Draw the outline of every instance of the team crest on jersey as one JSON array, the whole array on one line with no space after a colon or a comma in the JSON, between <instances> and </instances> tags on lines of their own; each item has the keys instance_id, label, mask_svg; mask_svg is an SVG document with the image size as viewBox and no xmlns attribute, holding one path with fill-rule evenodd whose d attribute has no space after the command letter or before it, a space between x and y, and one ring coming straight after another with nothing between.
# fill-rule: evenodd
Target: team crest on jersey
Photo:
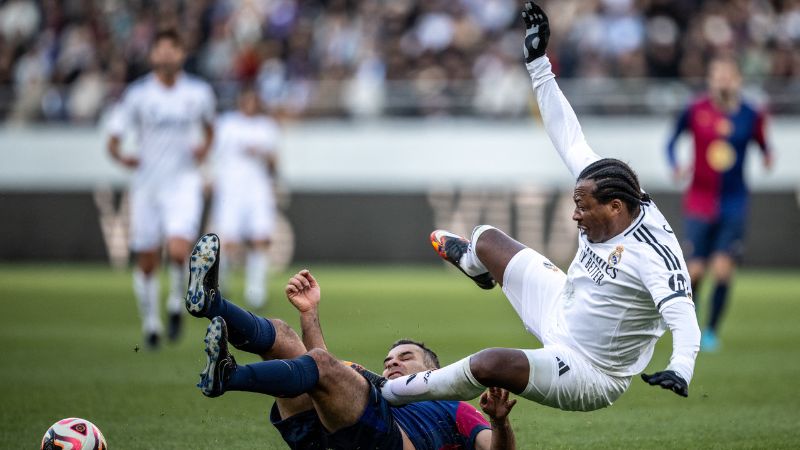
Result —
<instances>
[{"instance_id":1,"label":"team crest on jersey","mask_svg":"<svg viewBox=\"0 0 800 450\"><path fill-rule=\"evenodd\" d=\"M621 262L622 255L624 250L624 245L618 245L611 253L608 258L608 264L613 267L617 265Z\"/></svg>"}]
</instances>

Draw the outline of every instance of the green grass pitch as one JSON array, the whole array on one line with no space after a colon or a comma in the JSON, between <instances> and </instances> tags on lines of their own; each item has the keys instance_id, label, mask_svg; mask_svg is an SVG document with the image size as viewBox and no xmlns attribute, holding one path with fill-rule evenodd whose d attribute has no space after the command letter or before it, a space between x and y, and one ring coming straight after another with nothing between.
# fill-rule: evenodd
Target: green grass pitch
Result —
<instances>
[{"instance_id":1,"label":"green grass pitch","mask_svg":"<svg viewBox=\"0 0 800 450\"><path fill-rule=\"evenodd\" d=\"M140 342L139 323L129 274L97 266L68 265L34 266L0 266L0 312L1 368L0 448L36 448L46 428L58 419L74 416L90 419L102 429L112 449L209 449L284 448L278 434L268 423L269 397L235 392L216 399L205 399L194 386L204 362L202 338L207 322L187 316L188 327L181 342L157 352L133 351ZM742 271L733 289L733 303L721 334L724 348L717 354L700 354L688 400L635 379L630 390L612 407L592 413L565 413L522 400L511 415L520 448L797 448L800 444L800 271L764 272ZM311 267L323 287L322 322L330 350L340 358L357 361L378 372L389 343L404 336L423 340L437 351L445 364L488 346L537 347L499 291L482 292L457 273L438 265L411 267L337 267L329 266ZM297 315L281 294L288 272L271 277L271 302L263 313L285 319L296 327ZM668 333L660 343L648 370L660 370L666 365L671 345ZM226 296L240 299L241 279L234 276ZM237 353L240 363L254 359Z\"/></svg>"}]
</instances>

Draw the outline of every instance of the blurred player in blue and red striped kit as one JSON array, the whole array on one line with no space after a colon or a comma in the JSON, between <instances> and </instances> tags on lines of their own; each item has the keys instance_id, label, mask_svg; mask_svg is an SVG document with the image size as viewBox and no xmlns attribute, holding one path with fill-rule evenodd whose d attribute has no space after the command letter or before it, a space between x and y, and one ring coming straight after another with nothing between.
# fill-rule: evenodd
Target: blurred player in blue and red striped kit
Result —
<instances>
[{"instance_id":1,"label":"blurred player in blue and red striped kit","mask_svg":"<svg viewBox=\"0 0 800 450\"><path fill-rule=\"evenodd\" d=\"M687 178L691 170L691 182L684 197L683 208L685 219L685 240L693 292L697 293L699 284L709 266L715 280L707 326L701 339L701 349L712 352L719 347L717 330L729 293L729 287L737 261L741 255L746 226L749 196L744 176L745 155L750 142L755 141L761 150L765 167L770 170L773 160L771 150L767 142L765 130L766 113L741 98L742 77L735 61L725 56L711 60L708 73L708 93L693 101L680 115L667 147L668 158L676 180ZM676 144L681 134L687 130L691 132L694 142L694 167L679 164L676 155Z\"/></svg>"}]
</instances>

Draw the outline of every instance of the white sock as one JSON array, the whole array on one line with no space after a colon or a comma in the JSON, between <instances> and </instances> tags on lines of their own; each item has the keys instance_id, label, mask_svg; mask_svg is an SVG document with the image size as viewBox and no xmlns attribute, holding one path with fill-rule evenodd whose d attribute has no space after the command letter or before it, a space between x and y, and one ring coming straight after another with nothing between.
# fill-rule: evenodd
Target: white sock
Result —
<instances>
[{"instance_id":1,"label":"white sock","mask_svg":"<svg viewBox=\"0 0 800 450\"><path fill-rule=\"evenodd\" d=\"M169 264L169 273L170 287L167 299L167 310L169 314L181 313L183 308L183 302L187 285L185 277L188 270L184 264L177 264L173 262Z\"/></svg>"},{"instance_id":2,"label":"white sock","mask_svg":"<svg viewBox=\"0 0 800 450\"><path fill-rule=\"evenodd\" d=\"M488 270L479 259L475 251L478 239L483 232L496 228L489 225L482 225L475 228L472 233L470 240L470 244L466 253L462 257L459 264L466 273L471 276L476 276L488 272Z\"/></svg>"},{"instance_id":3,"label":"white sock","mask_svg":"<svg viewBox=\"0 0 800 450\"><path fill-rule=\"evenodd\" d=\"M479 396L486 388L478 382L472 374L469 365L470 356L440 369L405 376L390 380L384 385L381 391L383 397L392 405L400 405L419 401L436 400L464 401L473 399Z\"/></svg>"},{"instance_id":4,"label":"white sock","mask_svg":"<svg viewBox=\"0 0 800 450\"><path fill-rule=\"evenodd\" d=\"M245 272L245 299L249 306L256 308L262 307L265 303L267 290L266 285L269 262L266 252L261 250L249 250L246 255Z\"/></svg>"},{"instance_id":5,"label":"white sock","mask_svg":"<svg viewBox=\"0 0 800 450\"><path fill-rule=\"evenodd\" d=\"M160 334L162 330L160 315L158 298L159 294L159 280L155 273L147 275L138 268L133 271L133 282L134 292L137 299L140 314L142 321L142 329L145 334L156 333Z\"/></svg>"}]
</instances>

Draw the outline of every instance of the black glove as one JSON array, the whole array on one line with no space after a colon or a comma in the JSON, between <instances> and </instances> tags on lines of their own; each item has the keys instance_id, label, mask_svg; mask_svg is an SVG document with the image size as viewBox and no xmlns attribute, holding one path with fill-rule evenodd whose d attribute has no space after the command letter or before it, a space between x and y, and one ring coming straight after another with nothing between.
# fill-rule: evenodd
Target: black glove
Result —
<instances>
[{"instance_id":1,"label":"black glove","mask_svg":"<svg viewBox=\"0 0 800 450\"><path fill-rule=\"evenodd\" d=\"M657 372L651 375L641 374L642 379L650 385L660 385L662 388L671 390L675 393L683 397L688 397L688 385L686 381L674 371L670 370L659 372Z\"/></svg>"},{"instance_id":2,"label":"black glove","mask_svg":"<svg viewBox=\"0 0 800 450\"><path fill-rule=\"evenodd\" d=\"M526 2L523 10L521 14L526 27L526 33L524 45L524 53L527 64L544 55L549 40L550 32L548 17L540 7L532 2Z\"/></svg>"}]
</instances>

